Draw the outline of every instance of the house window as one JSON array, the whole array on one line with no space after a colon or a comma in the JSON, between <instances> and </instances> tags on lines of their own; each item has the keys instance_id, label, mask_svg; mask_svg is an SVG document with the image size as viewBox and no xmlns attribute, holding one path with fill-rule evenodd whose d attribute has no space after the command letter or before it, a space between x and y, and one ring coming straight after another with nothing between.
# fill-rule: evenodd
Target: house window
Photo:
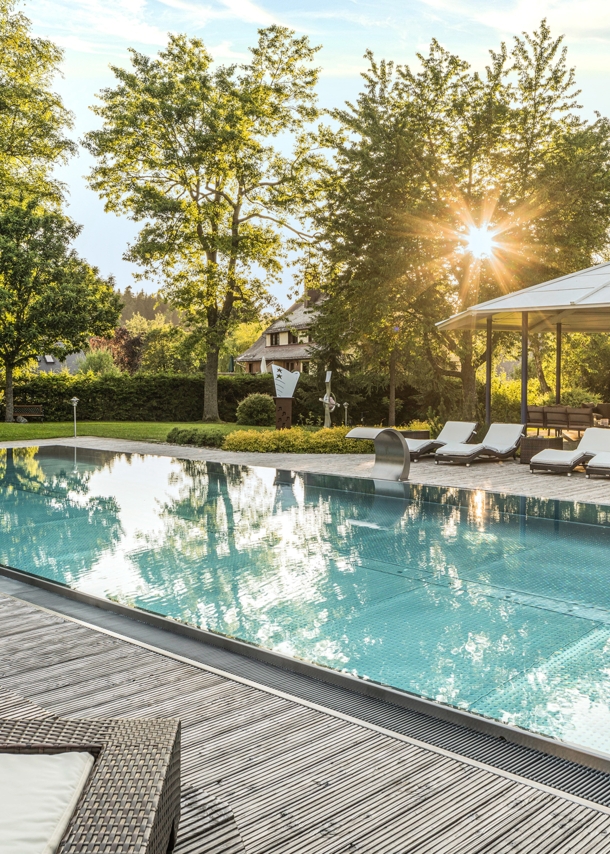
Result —
<instances>
[{"instance_id":1,"label":"house window","mask_svg":"<svg viewBox=\"0 0 610 854\"><path fill-rule=\"evenodd\" d=\"M302 363L301 369L302 373L309 373L309 362L305 361Z\"/></svg>"},{"instance_id":2,"label":"house window","mask_svg":"<svg viewBox=\"0 0 610 854\"><path fill-rule=\"evenodd\" d=\"M291 331L289 331L288 336L288 344L295 344L299 343L298 337L299 336Z\"/></svg>"},{"instance_id":3,"label":"house window","mask_svg":"<svg viewBox=\"0 0 610 854\"><path fill-rule=\"evenodd\" d=\"M275 332L277 333L270 333L269 337L270 339L270 346L279 346L280 341L279 340L279 333Z\"/></svg>"}]
</instances>

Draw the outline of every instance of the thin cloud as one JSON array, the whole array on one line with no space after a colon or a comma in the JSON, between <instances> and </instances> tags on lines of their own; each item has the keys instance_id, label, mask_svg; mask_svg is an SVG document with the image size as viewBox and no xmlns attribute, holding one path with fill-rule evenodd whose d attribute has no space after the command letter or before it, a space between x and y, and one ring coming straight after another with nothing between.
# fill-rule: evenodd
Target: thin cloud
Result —
<instances>
[{"instance_id":1,"label":"thin cloud","mask_svg":"<svg viewBox=\"0 0 610 854\"><path fill-rule=\"evenodd\" d=\"M469 20L503 33L517 33L534 30L543 18L547 18L554 31L567 34L572 42L591 39L599 41L607 41L610 37L610 4L605 0L581 0L577 3L572 0L519 0L515 2L493 6L465 0L419 0L423 5L458 20Z\"/></svg>"}]
</instances>

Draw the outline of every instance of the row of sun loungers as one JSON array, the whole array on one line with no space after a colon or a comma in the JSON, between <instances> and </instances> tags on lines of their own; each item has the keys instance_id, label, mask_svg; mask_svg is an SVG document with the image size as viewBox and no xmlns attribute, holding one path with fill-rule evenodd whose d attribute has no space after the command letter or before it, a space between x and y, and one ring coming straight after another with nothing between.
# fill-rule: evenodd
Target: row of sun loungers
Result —
<instances>
[{"instance_id":1,"label":"row of sun loungers","mask_svg":"<svg viewBox=\"0 0 610 854\"><path fill-rule=\"evenodd\" d=\"M356 428L348 434L348 438L375 440L377 461L374 476L400 480L407 480L409 471L409 460L416 461L427 455L434 454L435 463L456 463L468 466L477 459L504 460L516 456L526 426L522 424L493 423L490 427L483 441L475 444L468 443L476 431L476 423L448 421L436 439L414 439L403 435L397 436L398 431L381 428ZM530 462L530 471L545 471L570 474L578 465L585 465L587 477L594 475L610 476L610 430L588 427L575 450L560 450L546 449L533 456ZM402 443L404 453L393 447L391 451L381 443L384 438L386 442L393 437L384 434L393 434L394 441ZM394 468L398 473L395 477Z\"/></svg>"}]
</instances>

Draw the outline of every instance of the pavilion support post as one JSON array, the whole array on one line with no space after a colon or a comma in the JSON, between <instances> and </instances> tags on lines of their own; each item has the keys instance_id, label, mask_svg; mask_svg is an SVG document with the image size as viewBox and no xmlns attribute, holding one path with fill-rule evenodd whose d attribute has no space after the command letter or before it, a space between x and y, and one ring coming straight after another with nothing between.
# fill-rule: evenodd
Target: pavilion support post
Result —
<instances>
[{"instance_id":1,"label":"pavilion support post","mask_svg":"<svg viewBox=\"0 0 610 854\"><path fill-rule=\"evenodd\" d=\"M560 322L556 326L556 385L555 392L556 404L560 404L561 400L561 358L562 336L562 326Z\"/></svg>"},{"instance_id":2,"label":"pavilion support post","mask_svg":"<svg viewBox=\"0 0 610 854\"><path fill-rule=\"evenodd\" d=\"M491 390L492 368L492 317L487 317L486 359L486 375L485 398L485 417L487 426L491 424Z\"/></svg>"},{"instance_id":3,"label":"pavilion support post","mask_svg":"<svg viewBox=\"0 0 610 854\"><path fill-rule=\"evenodd\" d=\"M521 355L521 423L527 425L527 402L528 380L528 312L522 312Z\"/></svg>"}]
</instances>

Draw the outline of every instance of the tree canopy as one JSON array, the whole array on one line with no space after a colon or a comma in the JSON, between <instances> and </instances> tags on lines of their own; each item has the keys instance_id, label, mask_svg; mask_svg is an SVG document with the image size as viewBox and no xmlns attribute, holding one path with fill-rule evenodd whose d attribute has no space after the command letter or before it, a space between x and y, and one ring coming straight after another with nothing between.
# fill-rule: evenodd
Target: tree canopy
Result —
<instances>
[{"instance_id":1,"label":"tree canopy","mask_svg":"<svg viewBox=\"0 0 610 854\"><path fill-rule=\"evenodd\" d=\"M0 0L0 186L4 197L32 194L57 200L61 193L61 185L50 175L57 163L64 161L77 150L74 143L65 136L65 130L71 127L72 117L52 88L53 79L57 73L63 56L61 49L48 40L32 36L30 22L22 13L16 12L16 0Z\"/></svg>"},{"instance_id":2,"label":"tree canopy","mask_svg":"<svg viewBox=\"0 0 610 854\"><path fill-rule=\"evenodd\" d=\"M544 21L534 33L515 38L510 50L503 44L494 52L483 75L473 71L468 64L433 41L428 55L419 55L420 70L378 61L370 54L364 90L355 103L333 113L341 128L336 137L336 174L329 173L326 188L328 203L314 212L322 238L319 244L321 276L330 297L323 305L317 333L323 348L352 352L360 366L392 374L392 360L400 362L409 381L438 400L446 376L460 379L463 415L476 416L476 370L483 358L481 342L472 332L439 336L433 323L479 301L587 266L607 253L610 216L610 124L600 116L588 123L579 116L573 69L567 65L566 49ZM493 250L478 257L472 242L478 234L493 242Z\"/></svg>"},{"instance_id":3,"label":"tree canopy","mask_svg":"<svg viewBox=\"0 0 610 854\"><path fill-rule=\"evenodd\" d=\"M43 353L53 354L60 359L83 348L92 335L109 335L116 325L121 307L120 300L111 280L105 280L70 248L80 228L56 211L44 211L34 199L22 205L15 204L0 210L0 361L4 364L6 378L5 397L7 421L13 421L13 395L12 382L14 369Z\"/></svg>"},{"instance_id":4,"label":"tree canopy","mask_svg":"<svg viewBox=\"0 0 610 854\"><path fill-rule=\"evenodd\" d=\"M166 49L153 59L131 50L131 70L113 67L117 85L100 93L101 103L93 109L103 119L103 127L86 135L85 145L97 160L90 177L91 186L105 199L106 209L125 214L144 225L126 257L140 265L144 276L159 277L165 297L206 340L206 371L204 419L218 419L217 392L218 353L227 334L236 323L251 320L267 298L268 279L280 273L286 233L302 238L298 222L305 200L311 200L317 191L313 179L320 162L315 139L305 128L317 117L315 89L318 71L311 63L316 52L306 37L296 38L289 29L273 26L259 31L259 41L246 65L216 66L201 40L172 34Z\"/></svg>"}]
</instances>

